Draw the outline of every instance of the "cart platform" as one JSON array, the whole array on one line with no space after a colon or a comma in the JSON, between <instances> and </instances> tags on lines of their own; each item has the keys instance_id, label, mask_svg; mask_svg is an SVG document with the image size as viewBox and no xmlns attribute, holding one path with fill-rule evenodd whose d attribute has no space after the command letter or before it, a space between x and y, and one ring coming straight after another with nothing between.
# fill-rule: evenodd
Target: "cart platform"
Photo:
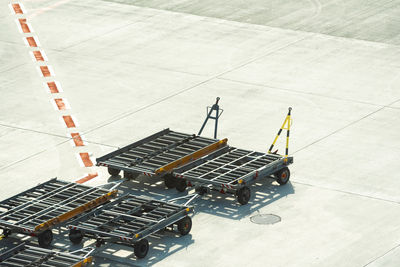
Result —
<instances>
[{"instance_id":1,"label":"cart platform","mask_svg":"<svg viewBox=\"0 0 400 267\"><path fill-rule=\"evenodd\" d=\"M96 246L101 246L104 242L121 243L127 245L134 246L135 250L135 255L140 258L145 257L149 248L146 237L176 223L181 236L188 234L191 228L191 220L188 214L194 209L189 206L180 205L158 200L145 198L132 195L124 195L109 203L79 217L68 226L70 230L70 239L72 243L79 244L82 240L84 236L97 239Z\"/></svg>"},{"instance_id":2,"label":"cart platform","mask_svg":"<svg viewBox=\"0 0 400 267\"><path fill-rule=\"evenodd\" d=\"M157 133L108 154L96 159L97 166L103 166L108 167L110 175L117 175L122 169L124 172L124 176L129 178L134 174L143 174L149 176L162 175L170 172L175 168L208 154L225 145L228 139L221 140L206 138L194 135L172 131L168 128Z\"/></svg>"},{"instance_id":3,"label":"cart platform","mask_svg":"<svg viewBox=\"0 0 400 267\"><path fill-rule=\"evenodd\" d=\"M269 176L275 173L278 183L283 184L287 183L290 174L287 166L293 162L293 157L286 157L276 154L259 152L231 147L225 147L207 156L197 160L173 171L173 175L179 180L183 179L188 186L197 185L207 190L211 189L219 191L222 193L228 193L241 194L240 192L245 191L250 194L246 185L253 183L256 179ZM285 171L282 178L281 172ZM247 204L248 198L246 202L240 204Z\"/></svg>"}]
</instances>

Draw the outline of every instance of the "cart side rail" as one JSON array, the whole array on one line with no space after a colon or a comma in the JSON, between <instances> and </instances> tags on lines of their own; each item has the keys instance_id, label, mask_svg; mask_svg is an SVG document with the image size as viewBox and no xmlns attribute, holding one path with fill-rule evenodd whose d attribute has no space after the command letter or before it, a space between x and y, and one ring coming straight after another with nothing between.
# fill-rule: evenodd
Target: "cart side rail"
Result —
<instances>
[{"instance_id":1,"label":"cart side rail","mask_svg":"<svg viewBox=\"0 0 400 267\"><path fill-rule=\"evenodd\" d=\"M27 226L23 225L20 225L8 222L0 219L0 226L2 226L8 229L13 229L19 231L17 232L34 233L35 231L34 227Z\"/></svg>"},{"instance_id":2,"label":"cart side rail","mask_svg":"<svg viewBox=\"0 0 400 267\"><path fill-rule=\"evenodd\" d=\"M167 172L169 172L175 168L182 166L190 162L200 158L213 152L222 147L227 146L227 142L228 140L226 137L225 139L218 141L203 148L183 157L172 162L156 170L155 169L155 174L159 174Z\"/></svg>"},{"instance_id":3,"label":"cart side rail","mask_svg":"<svg viewBox=\"0 0 400 267\"><path fill-rule=\"evenodd\" d=\"M77 224L72 224L68 225L68 229L80 230L86 233L98 236L101 238L105 238L111 241L133 242L137 242L162 229L178 221L193 211L193 206L182 206L182 210L179 211L174 214L155 223L151 225L147 228L141 231L136 233L132 232L132 236L128 236L120 234L110 233L99 230L86 227L79 224L82 220L76 220Z\"/></svg>"},{"instance_id":4,"label":"cart side rail","mask_svg":"<svg viewBox=\"0 0 400 267\"><path fill-rule=\"evenodd\" d=\"M287 159L283 158L272 162L249 173L243 176L238 177L230 182L222 182L210 179L200 178L192 175L175 173L173 175L177 178L185 179L192 182L199 183L205 185L211 185L217 188L237 189L243 186L247 183L249 183L256 178L263 176L267 176L272 174L278 171L284 167L292 163L293 161L293 157L288 157Z\"/></svg>"},{"instance_id":5,"label":"cart side rail","mask_svg":"<svg viewBox=\"0 0 400 267\"><path fill-rule=\"evenodd\" d=\"M260 168L251 172L248 174L240 178L236 179L229 183L230 184L236 182L240 184L246 184L260 177L272 175L281 169L290 164L293 162L293 157L289 157L286 159L287 158L282 158Z\"/></svg>"},{"instance_id":6,"label":"cart side rail","mask_svg":"<svg viewBox=\"0 0 400 267\"><path fill-rule=\"evenodd\" d=\"M96 158L96 165L99 165L99 163L103 162L113 157L131 149L131 148L135 147L152 140L158 137L166 134L172 131L168 128L142 139L138 141L121 148L103 156L99 158Z\"/></svg>"},{"instance_id":7,"label":"cart side rail","mask_svg":"<svg viewBox=\"0 0 400 267\"><path fill-rule=\"evenodd\" d=\"M84 259L72 266L73 267L81 267L89 265L93 262L93 258L94 257L90 256Z\"/></svg>"}]
</instances>

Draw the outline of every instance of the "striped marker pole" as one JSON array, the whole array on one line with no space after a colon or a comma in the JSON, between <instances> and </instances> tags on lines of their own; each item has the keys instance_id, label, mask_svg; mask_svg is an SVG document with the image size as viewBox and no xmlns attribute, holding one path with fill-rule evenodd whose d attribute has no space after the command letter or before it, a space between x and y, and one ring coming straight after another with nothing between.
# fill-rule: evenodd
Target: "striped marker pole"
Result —
<instances>
[{"instance_id":1,"label":"striped marker pole","mask_svg":"<svg viewBox=\"0 0 400 267\"><path fill-rule=\"evenodd\" d=\"M291 119L291 112L292 108L290 107L287 115L273 142L270 147L268 151L268 153L273 153L271 152L282 131L282 130L286 129L287 130L286 147L285 154L285 158L289 157L288 156L289 137L290 133ZM287 123L287 127L285 129L285 127Z\"/></svg>"},{"instance_id":2,"label":"striped marker pole","mask_svg":"<svg viewBox=\"0 0 400 267\"><path fill-rule=\"evenodd\" d=\"M59 82L54 79L55 73L51 65L48 65L48 59L45 52L41 47L38 36L34 33L33 28L26 16L27 12L22 3L12 1L9 6L12 13L16 18L17 27L22 36L24 42L29 49L29 52L41 78L47 91L51 94L51 102L54 108L59 114L59 118L62 124L67 130L67 135L71 140L72 146L77 150L75 153L80 166L86 168L86 170L93 169L94 165L91 155L86 149L86 144L78 130L78 124L76 118L70 113L71 107L67 99L59 94L63 92L63 91ZM76 181L78 183L84 183L98 176L97 172L92 172ZM86 151L81 151L82 148Z\"/></svg>"}]
</instances>

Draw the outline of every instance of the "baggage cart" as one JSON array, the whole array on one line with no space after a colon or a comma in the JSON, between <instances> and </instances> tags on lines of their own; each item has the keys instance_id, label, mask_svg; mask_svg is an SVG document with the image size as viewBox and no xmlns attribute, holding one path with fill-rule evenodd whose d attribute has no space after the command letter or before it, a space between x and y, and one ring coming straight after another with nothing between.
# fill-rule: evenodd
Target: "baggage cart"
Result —
<instances>
[{"instance_id":1,"label":"baggage cart","mask_svg":"<svg viewBox=\"0 0 400 267\"><path fill-rule=\"evenodd\" d=\"M226 145L228 139L219 140L173 131L169 129L165 129L141 140L96 159L96 165L101 166L108 167L108 171L110 175L118 175L121 170L124 171L124 178L133 179L137 175L142 174L146 176L158 176L163 177L165 181L165 185L169 188L175 187L174 180L170 174L173 169L188 163L204 156Z\"/></svg>"},{"instance_id":2,"label":"baggage cart","mask_svg":"<svg viewBox=\"0 0 400 267\"><path fill-rule=\"evenodd\" d=\"M64 225L67 221L108 201L117 195L117 190L110 190L59 180L55 178L38 185L21 193L0 202L0 226L3 230L2 238L6 237L12 233L17 233L34 236L38 238L38 242L41 247L49 247L53 238L52 228Z\"/></svg>"},{"instance_id":3,"label":"baggage cart","mask_svg":"<svg viewBox=\"0 0 400 267\"><path fill-rule=\"evenodd\" d=\"M78 244L82 242L83 237L88 237L96 240L96 246L99 247L107 242L122 244L133 247L134 253L137 258L144 258L147 254L149 250L149 245L147 237L167 227L177 231L182 235L186 235L190 232L192 224L191 218L187 215L194 209L190 206L174 204L169 202L141 197L129 194L120 197L90 212L79 217L68 225L70 241L74 244Z\"/></svg>"},{"instance_id":4,"label":"baggage cart","mask_svg":"<svg viewBox=\"0 0 400 267\"><path fill-rule=\"evenodd\" d=\"M196 186L197 192L204 193L214 190L224 193L231 193L235 195L239 203L243 205L248 203L251 193L248 186L263 177L275 176L277 182L282 185L288 183L290 176L290 172L287 166L293 162L293 157L286 158L280 155L259 152L231 147L224 147L208 156L174 170L173 174L176 178L177 187L182 191L188 186Z\"/></svg>"}]
</instances>

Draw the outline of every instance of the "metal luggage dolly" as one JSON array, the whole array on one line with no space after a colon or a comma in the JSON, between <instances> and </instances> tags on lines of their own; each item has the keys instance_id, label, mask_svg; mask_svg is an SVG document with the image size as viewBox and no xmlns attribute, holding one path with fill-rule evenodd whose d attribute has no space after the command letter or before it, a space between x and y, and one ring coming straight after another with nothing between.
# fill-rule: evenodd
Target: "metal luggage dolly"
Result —
<instances>
[{"instance_id":1,"label":"metal luggage dolly","mask_svg":"<svg viewBox=\"0 0 400 267\"><path fill-rule=\"evenodd\" d=\"M91 265L93 261L92 256L89 256L94 249L83 249L72 252L56 252L51 250L27 245L24 243L22 243L0 255L0 265L13 267L20 266L27 266L70 267L82 267Z\"/></svg>"},{"instance_id":2,"label":"metal luggage dolly","mask_svg":"<svg viewBox=\"0 0 400 267\"><path fill-rule=\"evenodd\" d=\"M109 190L95 187L91 187L71 182L64 181L54 178L46 182L0 202L0 226L3 230L1 238L7 237L12 233L19 233L27 235L36 236L41 247L49 247L53 238L52 228L64 225L68 220L96 207L108 201L117 195L118 190Z\"/></svg>"},{"instance_id":3,"label":"metal luggage dolly","mask_svg":"<svg viewBox=\"0 0 400 267\"><path fill-rule=\"evenodd\" d=\"M188 214L193 211L193 207L179 204L136 196L129 194L120 197L90 212L79 217L68 225L70 241L74 244L80 244L84 236L91 238L96 239L96 248L107 242L115 243L133 246L135 254L137 258L143 258L147 255L149 248L147 237L163 229L169 227L173 230L177 230L182 236L187 234L191 231L192 222Z\"/></svg>"},{"instance_id":4,"label":"metal luggage dolly","mask_svg":"<svg viewBox=\"0 0 400 267\"><path fill-rule=\"evenodd\" d=\"M147 176L159 176L164 178L165 184L168 188L172 188L176 186L176 180L169 173L175 168L202 157L226 145L227 139L220 140L201 137L197 135L193 135L172 131L168 128L155 134L96 159L98 166L103 166L108 167L108 171L110 175L118 175L122 169L124 172L124 178L133 179L135 174L143 174Z\"/></svg>"},{"instance_id":5,"label":"metal luggage dolly","mask_svg":"<svg viewBox=\"0 0 400 267\"><path fill-rule=\"evenodd\" d=\"M196 186L196 191L201 194L208 193L213 189L222 193L231 193L236 195L238 202L243 205L247 204L250 198L251 194L250 190L248 186L261 177L268 177L273 174L276 178L276 181L281 185L286 184L289 180L290 176L290 172L287 166L293 162L293 157L288 157L289 134L291 121L291 107L288 114L273 143L270 148L268 153L264 153L236 148L227 146L222 148L217 151L173 171L173 175L181 181L177 183L182 183L189 186ZM285 156L279 155L275 153L270 153L273 147L283 129L287 129L286 150Z\"/></svg>"}]
</instances>

